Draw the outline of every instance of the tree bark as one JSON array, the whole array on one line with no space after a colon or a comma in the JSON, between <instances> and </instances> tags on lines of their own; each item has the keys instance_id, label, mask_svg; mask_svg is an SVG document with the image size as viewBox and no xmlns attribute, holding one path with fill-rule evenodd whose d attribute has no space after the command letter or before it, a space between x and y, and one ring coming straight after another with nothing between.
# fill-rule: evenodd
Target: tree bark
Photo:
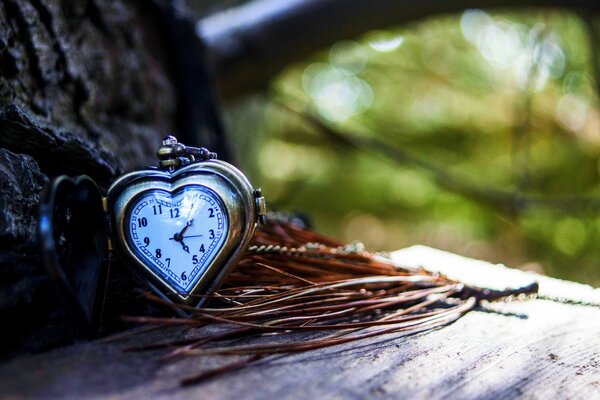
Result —
<instances>
[{"instance_id":1,"label":"tree bark","mask_svg":"<svg viewBox=\"0 0 600 400\"><path fill-rule=\"evenodd\" d=\"M162 137L172 132L189 144L201 144L221 152L220 157L228 158L227 147L224 141L201 43L193 34L194 19L168 1L86 0L3 0L0 6L0 354L26 349L37 350L72 340L77 331L49 282L39 256L36 240L37 211L40 193L49 178L62 174L87 174L105 188L117 174L143 166L156 164L154 154Z\"/></svg>"}]
</instances>

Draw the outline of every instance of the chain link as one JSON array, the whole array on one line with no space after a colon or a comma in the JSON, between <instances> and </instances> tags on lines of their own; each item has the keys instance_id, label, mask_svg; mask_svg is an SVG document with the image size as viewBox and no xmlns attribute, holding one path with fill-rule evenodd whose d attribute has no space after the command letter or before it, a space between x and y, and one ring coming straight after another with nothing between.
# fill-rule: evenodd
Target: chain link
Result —
<instances>
[{"instance_id":1,"label":"chain link","mask_svg":"<svg viewBox=\"0 0 600 400\"><path fill-rule=\"evenodd\" d=\"M253 245L248 247L247 251L251 253L260 254L269 254L293 256L299 256L319 258L324 258L356 254L360 254L365 252L365 246L360 242L354 242L346 245L333 248L319 243L309 242L299 247L290 247L279 245Z\"/></svg>"}]
</instances>

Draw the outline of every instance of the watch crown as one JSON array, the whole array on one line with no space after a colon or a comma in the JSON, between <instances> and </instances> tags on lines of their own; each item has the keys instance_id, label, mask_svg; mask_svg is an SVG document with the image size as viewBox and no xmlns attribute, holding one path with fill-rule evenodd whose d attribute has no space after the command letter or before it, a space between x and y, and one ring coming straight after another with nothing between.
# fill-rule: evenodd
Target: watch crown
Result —
<instances>
[{"instance_id":1,"label":"watch crown","mask_svg":"<svg viewBox=\"0 0 600 400\"><path fill-rule=\"evenodd\" d=\"M255 201L257 212L258 220L260 224L266 224L267 209L266 205L266 201L264 197L263 198L261 189L256 189L254 192Z\"/></svg>"},{"instance_id":2,"label":"watch crown","mask_svg":"<svg viewBox=\"0 0 600 400\"><path fill-rule=\"evenodd\" d=\"M156 154L161 168L168 169L172 172L179 167L187 165L191 163L210 160L217 158L217 154L205 148L186 146L182 143L179 143L175 136L169 135L163 139L162 144L158 149Z\"/></svg>"},{"instance_id":3,"label":"watch crown","mask_svg":"<svg viewBox=\"0 0 600 400\"><path fill-rule=\"evenodd\" d=\"M177 139L175 136L171 135L168 135L163 139L162 144L164 146L173 145L178 143Z\"/></svg>"}]
</instances>

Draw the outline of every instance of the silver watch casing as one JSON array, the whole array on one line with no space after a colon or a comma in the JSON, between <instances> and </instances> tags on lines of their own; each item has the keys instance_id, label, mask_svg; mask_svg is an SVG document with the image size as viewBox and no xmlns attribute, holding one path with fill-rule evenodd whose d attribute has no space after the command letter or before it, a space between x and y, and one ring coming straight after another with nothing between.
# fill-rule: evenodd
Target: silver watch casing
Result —
<instances>
[{"instance_id":1,"label":"silver watch casing","mask_svg":"<svg viewBox=\"0 0 600 400\"><path fill-rule=\"evenodd\" d=\"M126 260L133 273L146 283L156 294L169 301L187 306L198 307L207 299L207 295L217 290L243 254L254 232L259 216L259 205L262 198L241 171L230 164L216 159L192 163L173 171L152 167L128 173L120 177L107 190L107 203L111 224L111 236L114 249L122 259ZM189 185L206 187L216 193L225 207L229 224L227 235L224 243L209 266L188 293L179 293L142 260L131 247L126 236L127 213L134 199L153 190L162 190L172 194Z\"/></svg>"}]
</instances>

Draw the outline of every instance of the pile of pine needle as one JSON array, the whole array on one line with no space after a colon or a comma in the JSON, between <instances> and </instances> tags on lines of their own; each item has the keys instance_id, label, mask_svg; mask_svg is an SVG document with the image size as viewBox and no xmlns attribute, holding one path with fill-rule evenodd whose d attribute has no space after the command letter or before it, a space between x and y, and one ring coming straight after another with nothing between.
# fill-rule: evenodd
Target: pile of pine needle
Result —
<instances>
[{"instance_id":1,"label":"pile of pine needle","mask_svg":"<svg viewBox=\"0 0 600 400\"><path fill-rule=\"evenodd\" d=\"M515 294L532 293L536 288L523 288L517 291L496 292L471 288L436 274L399 268L383 256L369 253L359 244L346 244L291 223L274 220L257 231L247 252L221 288L199 309L177 305L190 316L181 318L127 317L127 321L161 327L184 326L194 329L216 325L220 328L190 339L168 341L128 349L136 351L163 348L167 351L163 359L207 355L235 355L235 360L217 368L186 377L180 382L185 385L199 382L223 373L242 368L270 356L308 351L387 334L411 334L436 328L453 322L472 309L483 299L492 300ZM146 293L148 299L160 303L165 301Z\"/></svg>"}]
</instances>

